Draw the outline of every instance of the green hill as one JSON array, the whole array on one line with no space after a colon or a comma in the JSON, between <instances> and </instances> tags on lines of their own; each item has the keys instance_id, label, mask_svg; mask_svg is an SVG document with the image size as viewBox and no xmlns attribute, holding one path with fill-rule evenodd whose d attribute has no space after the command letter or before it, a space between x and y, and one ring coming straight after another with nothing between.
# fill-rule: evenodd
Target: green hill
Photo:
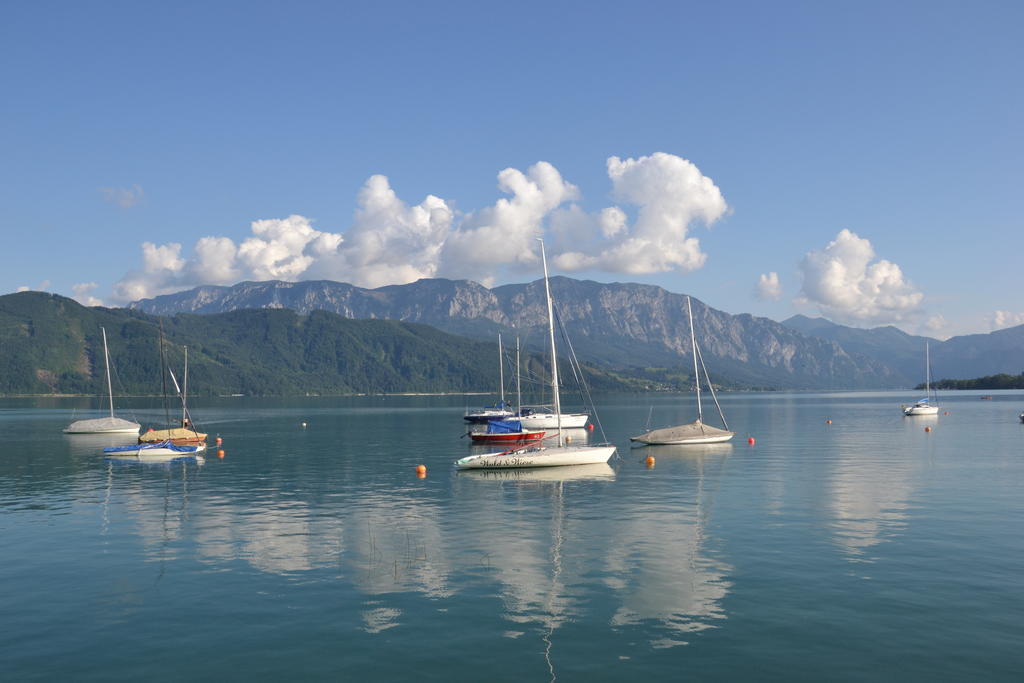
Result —
<instances>
[{"instance_id":1,"label":"green hill","mask_svg":"<svg viewBox=\"0 0 1024 683\"><path fill-rule=\"evenodd\" d=\"M184 346L189 346L189 393L201 395L231 394L266 395L493 391L498 383L495 345L447 334L425 325L383 320L354 320L321 310L302 315L287 309L251 309L213 315L180 314L162 319L170 364L180 378ZM105 327L115 376L115 393L150 395L161 393L159 346L161 318L129 309L88 308L61 296L37 292L25 292L0 297L0 394L105 394L101 327ZM587 379L593 389L632 389L631 381L588 368ZM533 373L539 373L542 359L527 355L523 364Z\"/></svg>"}]
</instances>

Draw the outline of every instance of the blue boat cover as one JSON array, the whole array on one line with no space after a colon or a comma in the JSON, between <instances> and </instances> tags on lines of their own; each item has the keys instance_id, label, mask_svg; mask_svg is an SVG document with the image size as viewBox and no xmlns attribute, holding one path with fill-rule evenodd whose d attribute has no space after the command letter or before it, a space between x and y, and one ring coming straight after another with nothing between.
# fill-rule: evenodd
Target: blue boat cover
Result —
<instances>
[{"instance_id":1,"label":"blue boat cover","mask_svg":"<svg viewBox=\"0 0 1024 683\"><path fill-rule=\"evenodd\" d=\"M924 398L919 399L918 403L928 403L930 398L926 397Z\"/></svg>"},{"instance_id":2,"label":"blue boat cover","mask_svg":"<svg viewBox=\"0 0 1024 683\"><path fill-rule=\"evenodd\" d=\"M496 420L488 422L487 434L498 434L515 433L523 431L521 423L519 420Z\"/></svg>"}]
</instances>

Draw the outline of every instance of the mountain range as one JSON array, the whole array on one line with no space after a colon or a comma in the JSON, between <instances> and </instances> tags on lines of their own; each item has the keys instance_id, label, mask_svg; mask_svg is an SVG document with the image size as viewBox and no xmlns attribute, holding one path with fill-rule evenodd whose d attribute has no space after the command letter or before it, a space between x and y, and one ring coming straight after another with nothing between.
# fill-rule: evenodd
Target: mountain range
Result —
<instances>
[{"instance_id":1,"label":"mountain range","mask_svg":"<svg viewBox=\"0 0 1024 683\"><path fill-rule=\"evenodd\" d=\"M1017 373L1024 365L1024 325L983 335L969 335L942 341L908 334L891 326L861 329L836 324L824 319L795 316L781 323L747 314L731 315L692 298L696 333L714 379L739 386L785 388L896 388L912 386L924 379L924 342L931 344L934 377L964 378L1003 372ZM157 315L183 313L210 314L249 308L285 308L301 312L327 310L349 318L389 319L426 324L449 333L490 340L499 332L522 337L527 348L542 349L545 320L543 280L489 288L467 280L425 279L410 284L368 289L334 281L277 282L245 282L230 286L206 286L132 303L131 308ZM661 287L629 283L604 283L554 276L550 281L556 309L581 359L633 375L686 375L691 357L685 295L668 292Z\"/></svg>"}]
</instances>

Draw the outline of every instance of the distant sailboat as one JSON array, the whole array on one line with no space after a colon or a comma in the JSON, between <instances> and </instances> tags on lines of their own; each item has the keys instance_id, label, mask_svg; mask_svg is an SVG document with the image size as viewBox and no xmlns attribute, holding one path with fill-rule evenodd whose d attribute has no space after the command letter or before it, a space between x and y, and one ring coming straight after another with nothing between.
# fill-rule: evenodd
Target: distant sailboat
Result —
<instances>
[{"instance_id":1,"label":"distant sailboat","mask_svg":"<svg viewBox=\"0 0 1024 683\"><path fill-rule=\"evenodd\" d=\"M583 445L567 445L562 432L557 363L557 353L555 343L553 306L548 279L548 273L543 240L540 240L546 295L551 356L551 385L554 402L554 413L556 417L557 445L528 447L496 453L473 455L459 459L454 463L458 469L482 469L542 467L607 463L616 450L615 446L610 444L589 446Z\"/></svg>"},{"instance_id":2,"label":"distant sailboat","mask_svg":"<svg viewBox=\"0 0 1024 683\"><path fill-rule=\"evenodd\" d=\"M509 409L504 396L504 375L503 371L504 365L503 352L500 333L498 336L499 376L499 402L494 405L467 412L464 416L464 420L472 424L485 424L494 420L500 420L508 418L514 415L513 411Z\"/></svg>"},{"instance_id":3,"label":"distant sailboat","mask_svg":"<svg viewBox=\"0 0 1024 683\"><path fill-rule=\"evenodd\" d=\"M698 366L698 359L703 367L703 359L696 343L690 298L686 297L694 361L694 378L697 402L697 420L692 423L653 430L635 437L631 437L631 441L651 445L671 445L719 443L730 440L735 434L728 429L726 420L716 397L705 367L704 375L725 429L721 429L704 424L703 419L700 388L701 381Z\"/></svg>"},{"instance_id":4,"label":"distant sailboat","mask_svg":"<svg viewBox=\"0 0 1024 683\"><path fill-rule=\"evenodd\" d=\"M901 410L905 416L937 415L939 411L939 407L935 404L936 397L930 387L930 359L928 342L926 342L926 395L922 398L912 405L902 405Z\"/></svg>"},{"instance_id":5,"label":"distant sailboat","mask_svg":"<svg viewBox=\"0 0 1024 683\"><path fill-rule=\"evenodd\" d=\"M115 417L112 396L112 388L109 357L105 328L101 328L103 342L106 377L108 389L109 409L110 413L108 417L75 421L62 430L68 434L139 434L140 424L123 419Z\"/></svg>"}]
</instances>

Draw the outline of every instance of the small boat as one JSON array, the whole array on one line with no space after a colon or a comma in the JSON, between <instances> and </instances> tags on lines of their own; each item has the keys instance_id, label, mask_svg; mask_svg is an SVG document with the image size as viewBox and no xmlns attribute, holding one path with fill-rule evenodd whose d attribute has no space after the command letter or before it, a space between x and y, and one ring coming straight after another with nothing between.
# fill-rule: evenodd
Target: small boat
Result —
<instances>
[{"instance_id":1,"label":"small boat","mask_svg":"<svg viewBox=\"0 0 1024 683\"><path fill-rule=\"evenodd\" d=\"M561 446L557 447L531 446L494 453L468 456L460 459L454 464L460 469L486 469L519 468L605 464L615 452L615 445L605 446Z\"/></svg>"},{"instance_id":2,"label":"small boat","mask_svg":"<svg viewBox=\"0 0 1024 683\"><path fill-rule=\"evenodd\" d=\"M101 328L103 343L110 413L107 417L75 421L66 427L63 432L69 434L139 434L140 424L123 419L115 417L114 412L112 394L112 388L109 357L105 328Z\"/></svg>"},{"instance_id":3,"label":"small boat","mask_svg":"<svg viewBox=\"0 0 1024 683\"><path fill-rule=\"evenodd\" d=\"M930 387L930 359L928 342L926 342L926 395L922 398L912 405L900 405L904 416L938 415L939 410L939 406L933 404L933 397L937 398Z\"/></svg>"},{"instance_id":4,"label":"small boat","mask_svg":"<svg viewBox=\"0 0 1024 683\"><path fill-rule=\"evenodd\" d=\"M555 414L551 406L523 406L519 413L519 418L525 428L532 429L553 429L560 423L562 428L580 428L585 426L589 417L588 413L565 413Z\"/></svg>"},{"instance_id":5,"label":"small boat","mask_svg":"<svg viewBox=\"0 0 1024 683\"><path fill-rule=\"evenodd\" d=\"M187 405L188 358L187 347L184 347L184 367L183 384L180 388L173 372L169 367L167 369L181 402L182 408L181 418L175 427L163 429L155 429L151 428L141 435L138 440L140 444L161 443L167 441L180 446L198 446L200 451L205 450L208 434L199 432L194 428ZM161 347L161 362L163 366L163 351ZM161 335L161 346L164 340Z\"/></svg>"},{"instance_id":6,"label":"small boat","mask_svg":"<svg viewBox=\"0 0 1024 683\"><path fill-rule=\"evenodd\" d=\"M1021 422L1024 423L1024 412L1022 412L1019 417Z\"/></svg>"},{"instance_id":7,"label":"small boat","mask_svg":"<svg viewBox=\"0 0 1024 683\"><path fill-rule=\"evenodd\" d=\"M984 395L979 397L981 401L982 400L993 400L993 396L989 395Z\"/></svg>"},{"instance_id":8,"label":"small boat","mask_svg":"<svg viewBox=\"0 0 1024 683\"><path fill-rule=\"evenodd\" d=\"M488 422L485 432L470 432L470 437L474 443L491 443L495 442L502 443L530 441L537 441L544 438L545 432L536 430L526 430L519 420L496 420Z\"/></svg>"},{"instance_id":9,"label":"small boat","mask_svg":"<svg viewBox=\"0 0 1024 683\"><path fill-rule=\"evenodd\" d=\"M690 298L687 296L687 307L690 326L694 363L694 380L697 404L697 419L692 423L652 430L635 437L631 437L631 441L647 445L670 445L709 444L726 442L733 438L734 433L728 430L728 426L707 373L706 367L704 367L704 375L725 429L704 424L703 419L700 384L701 378L698 366L698 359L703 367L703 360L696 342Z\"/></svg>"},{"instance_id":10,"label":"small boat","mask_svg":"<svg viewBox=\"0 0 1024 683\"><path fill-rule=\"evenodd\" d=\"M557 363L557 353L555 345L553 304L550 292L546 259L543 240L539 240L541 244L541 252L544 274L551 356L551 385L556 419L557 445L537 445L495 453L472 455L457 460L454 464L459 469L484 469L521 468L588 465L606 463L616 451L616 447L610 444L588 445L568 445L562 432Z\"/></svg>"},{"instance_id":11,"label":"small boat","mask_svg":"<svg viewBox=\"0 0 1024 683\"><path fill-rule=\"evenodd\" d=\"M115 456L137 456L141 457L150 456L188 456L197 454L200 450L198 446L176 445L169 441L155 443L143 443L124 446L110 447L103 449L104 454Z\"/></svg>"}]
</instances>

